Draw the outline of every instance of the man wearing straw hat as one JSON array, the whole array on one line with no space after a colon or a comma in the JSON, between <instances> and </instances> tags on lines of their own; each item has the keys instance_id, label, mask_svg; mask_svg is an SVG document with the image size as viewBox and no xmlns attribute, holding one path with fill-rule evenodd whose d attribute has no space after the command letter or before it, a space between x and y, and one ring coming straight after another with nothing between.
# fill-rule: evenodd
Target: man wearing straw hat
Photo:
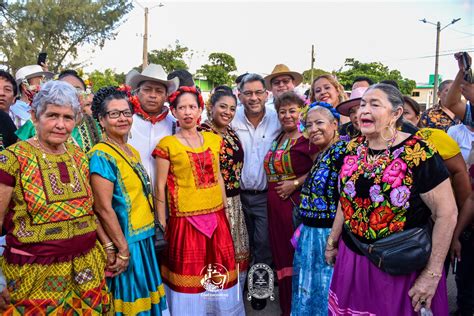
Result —
<instances>
[{"instance_id":1,"label":"man wearing straw hat","mask_svg":"<svg viewBox=\"0 0 474 316\"><path fill-rule=\"evenodd\" d=\"M278 97L285 92L290 91L294 91L295 87L299 85L303 81L303 77L300 73L290 70L289 67L283 64L277 64L274 68L271 74L265 77L265 85L266 89L272 91L273 97L272 101L267 102L266 106L270 106L273 108L274 99Z\"/></svg>"}]
</instances>

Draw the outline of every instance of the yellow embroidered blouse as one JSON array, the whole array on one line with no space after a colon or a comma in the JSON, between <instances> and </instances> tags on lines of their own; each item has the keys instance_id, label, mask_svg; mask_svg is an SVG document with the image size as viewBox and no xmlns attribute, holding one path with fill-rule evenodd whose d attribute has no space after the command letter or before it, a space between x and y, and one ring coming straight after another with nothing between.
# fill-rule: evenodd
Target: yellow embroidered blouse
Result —
<instances>
[{"instance_id":1,"label":"yellow embroidered blouse","mask_svg":"<svg viewBox=\"0 0 474 316\"><path fill-rule=\"evenodd\" d=\"M170 167L167 181L168 191L168 201L170 212L170 216L189 216L212 213L217 211L223 208L223 200L222 191L218 181L218 174L219 154L222 142L222 138L214 133L208 132L201 132L204 140L202 147L198 149L193 149L181 143L176 136L167 136L162 139L153 152L153 156L162 158L170 161Z\"/></svg>"}]
</instances>

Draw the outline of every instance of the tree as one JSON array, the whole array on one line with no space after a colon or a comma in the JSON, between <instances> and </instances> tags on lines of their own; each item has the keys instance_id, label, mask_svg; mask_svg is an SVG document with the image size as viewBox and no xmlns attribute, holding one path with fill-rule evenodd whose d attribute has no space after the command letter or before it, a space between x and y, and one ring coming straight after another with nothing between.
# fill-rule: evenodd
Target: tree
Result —
<instances>
[{"instance_id":1,"label":"tree","mask_svg":"<svg viewBox=\"0 0 474 316\"><path fill-rule=\"evenodd\" d=\"M18 68L30 64L36 64L38 52L48 52L47 60L50 70L57 72L62 68L76 68L81 63L75 62L65 62L77 58L77 50L80 45L89 44L102 48L106 40L115 38L115 30L121 24L123 16L133 8L131 2L127 0L98 0L94 1L72 0L65 1L51 0L24 0L13 2L7 5L4 1L0 7L0 53L3 60L2 64L6 65L11 72L15 72Z\"/></svg>"},{"instance_id":2,"label":"tree","mask_svg":"<svg viewBox=\"0 0 474 316\"><path fill-rule=\"evenodd\" d=\"M177 42L176 40L174 49L170 44L167 48L158 50L154 50L148 53L148 59L149 63L152 63L162 65L166 73L169 73L175 70L182 69L188 69L187 65L183 59L185 55L189 50L189 48L180 44L178 40Z\"/></svg>"},{"instance_id":3,"label":"tree","mask_svg":"<svg viewBox=\"0 0 474 316\"><path fill-rule=\"evenodd\" d=\"M125 74L121 73L122 74L117 74L111 69L107 69L103 72L99 72L101 71L96 70L89 74L89 79L92 83L93 89L95 93L98 90L103 87L110 86L118 86L125 82Z\"/></svg>"},{"instance_id":4,"label":"tree","mask_svg":"<svg viewBox=\"0 0 474 316\"><path fill-rule=\"evenodd\" d=\"M386 66L379 62L362 63L352 58L347 58L344 65L350 68L342 72L342 68L335 73L338 78L339 82L343 85L345 89L350 90L354 79L361 76L365 76L371 79L375 82L379 82L383 80L394 80L397 82L402 93L410 96L412 91L416 86L416 81L401 77L402 76L399 70L391 70Z\"/></svg>"},{"instance_id":5,"label":"tree","mask_svg":"<svg viewBox=\"0 0 474 316\"><path fill-rule=\"evenodd\" d=\"M223 85L231 85L235 79L235 75L229 74L232 72L237 70L235 59L230 55L226 53L211 53L208 58L210 63L202 66L198 71L201 74L207 78L214 86Z\"/></svg>"},{"instance_id":6,"label":"tree","mask_svg":"<svg viewBox=\"0 0 474 316\"><path fill-rule=\"evenodd\" d=\"M309 70L306 70L302 73L303 77L303 83L311 84L311 69L307 69ZM314 79L321 75L330 73L330 72L320 69L313 68L312 70L313 72L313 79Z\"/></svg>"}]
</instances>

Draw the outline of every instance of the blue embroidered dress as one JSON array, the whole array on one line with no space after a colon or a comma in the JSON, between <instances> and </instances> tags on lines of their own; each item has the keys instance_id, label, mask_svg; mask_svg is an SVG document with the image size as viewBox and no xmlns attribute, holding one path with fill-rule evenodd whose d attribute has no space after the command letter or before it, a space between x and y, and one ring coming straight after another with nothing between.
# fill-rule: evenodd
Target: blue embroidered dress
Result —
<instances>
[{"instance_id":1,"label":"blue embroidered dress","mask_svg":"<svg viewBox=\"0 0 474 316\"><path fill-rule=\"evenodd\" d=\"M142 182L149 183L150 181L141 163L139 154L133 147L129 146L134 154L133 158L128 157L120 148L110 144L99 143L88 153L90 161L90 174L96 174L113 183L114 187L112 205L128 245L131 257L128 269L114 278L108 278L107 283L113 295L114 306L116 315L161 315L161 310L166 309L165 293L159 269L159 265L154 246L153 236L155 235L153 210L151 209L152 201L151 189L144 192ZM140 173L140 179L138 176L131 166Z\"/></svg>"},{"instance_id":2,"label":"blue embroidered dress","mask_svg":"<svg viewBox=\"0 0 474 316\"><path fill-rule=\"evenodd\" d=\"M292 315L327 315L328 307L328 293L333 270L325 261L324 253L326 244L336 213L339 196L337 187L339 171L346 148L347 143L343 141L338 141L325 151L320 154L312 168L301 190L300 214L303 223L294 256L293 269L294 268L292 302Z\"/></svg>"}]
</instances>

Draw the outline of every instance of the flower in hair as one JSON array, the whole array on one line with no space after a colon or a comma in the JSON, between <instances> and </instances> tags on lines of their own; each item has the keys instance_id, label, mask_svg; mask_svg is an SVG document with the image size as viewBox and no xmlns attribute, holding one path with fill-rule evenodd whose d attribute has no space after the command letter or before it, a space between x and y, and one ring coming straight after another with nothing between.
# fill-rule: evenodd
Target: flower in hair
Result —
<instances>
[{"instance_id":1,"label":"flower in hair","mask_svg":"<svg viewBox=\"0 0 474 316\"><path fill-rule=\"evenodd\" d=\"M308 113L311 109L319 106L328 109L334 117L339 123L340 119L340 115L332 105L328 103L324 102L317 101L310 104L302 109L300 115L298 129L306 138L308 138L308 134L306 128L306 121Z\"/></svg>"},{"instance_id":2,"label":"flower in hair","mask_svg":"<svg viewBox=\"0 0 474 316\"><path fill-rule=\"evenodd\" d=\"M205 108L204 107L204 101L201 94L196 87L182 86L181 86L174 92L168 97L168 101L171 107L176 107L176 101L179 96L186 93L191 93L197 96L198 102L198 107L201 109Z\"/></svg>"}]
</instances>

